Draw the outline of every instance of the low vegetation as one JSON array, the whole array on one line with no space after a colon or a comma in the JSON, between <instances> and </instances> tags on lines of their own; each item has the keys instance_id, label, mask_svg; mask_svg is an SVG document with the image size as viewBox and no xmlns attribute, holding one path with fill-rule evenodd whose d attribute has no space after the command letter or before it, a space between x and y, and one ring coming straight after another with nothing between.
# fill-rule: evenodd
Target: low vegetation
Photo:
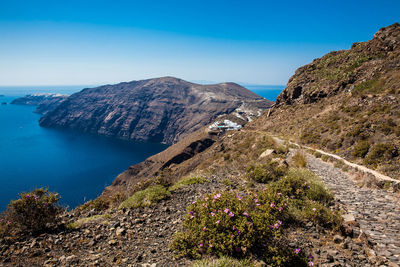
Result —
<instances>
[{"instance_id":1,"label":"low vegetation","mask_svg":"<svg viewBox=\"0 0 400 267\"><path fill-rule=\"evenodd\" d=\"M201 184L207 182L207 179L201 177L193 176L191 177L187 177L180 180L170 187L169 190L172 192L189 185L196 184Z\"/></svg>"},{"instance_id":2,"label":"low vegetation","mask_svg":"<svg viewBox=\"0 0 400 267\"><path fill-rule=\"evenodd\" d=\"M271 159L270 161L264 164L262 164L250 165L247 169L247 174L249 179L261 183L265 183L276 180L284 175L287 171L287 167L286 165L282 164L277 160Z\"/></svg>"},{"instance_id":3,"label":"low vegetation","mask_svg":"<svg viewBox=\"0 0 400 267\"><path fill-rule=\"evenodd\" d=\"M121 203L120 208L134 208L154 206L155 205L160 201L167 198L170 194L170 192L164 186L160 185L153 185L143 190L136 192L130 197L128 199Z\"/></svg>"}]
</instances>

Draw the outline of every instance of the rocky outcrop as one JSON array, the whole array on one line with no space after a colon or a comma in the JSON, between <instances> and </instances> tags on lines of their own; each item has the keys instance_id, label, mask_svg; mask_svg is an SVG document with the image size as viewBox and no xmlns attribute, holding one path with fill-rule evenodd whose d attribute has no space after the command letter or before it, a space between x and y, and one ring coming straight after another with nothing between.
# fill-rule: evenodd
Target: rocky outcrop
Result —
<instances>
[{"instance_id":1,"label":"rocky outcrop","mask_svg":"<svg viewBox=\"0 0 400 267\"><path fill-rule=\"evenodd\" d=\"M28 105L37 106L35 112L41 114L45 114L56 107L61 103L65 101L68 97L68 95L55 94L47 93L41 93L39 94L30 94L23 97L18 98L12 101L11 104L24 105Z\"/></svg>"},{"instance_id":2,"label":"rocky outcrop","mask_svg":"<svg viewBox=\"0 0 400 267\"><path fill-rule=\"evenodd\" d=\"M315 102L328 96L332 96L344 91L352 91L359 83L376 78L383 73L399 70L400 66L399 53L400 55L400 24L397 23L381 29L374 35L373 39L367 42L354 43L349 50L334 51L320 58L314 60L313 62L298 69L295 73L289 80L287 86L277 98L276 102L277 106L285 104L292 104L296 102L305 104Z\"/></svg>"},{"instance_id":3,"label":"rocky outcrop","mask_svg":"<svg viewBox=\"0 0 400 267\"><path fill-rule=\"evenodd\" d=\"M212 121L219 115L230 113L238 109L243 110L251 117L259 115L261 111L267 108L273 103L260 97L241 86L233 83L224 83L212 85L200 85L171 77L128 82L85 89L70 96L67 100L40 119L40 126L70 129L79 131L119 138L153 142L160 142L171 144L181 139L189 133L194 132Z\"/></svg>"}]
</instances>

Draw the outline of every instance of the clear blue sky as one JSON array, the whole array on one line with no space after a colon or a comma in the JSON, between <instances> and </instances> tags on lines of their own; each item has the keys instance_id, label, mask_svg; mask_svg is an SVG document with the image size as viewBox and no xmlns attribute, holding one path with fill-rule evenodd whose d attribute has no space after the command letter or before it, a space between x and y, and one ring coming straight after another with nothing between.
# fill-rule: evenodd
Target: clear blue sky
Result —
<instances>
[{"instance_id":1,"label":"clear blue sky","mask_svg":"<svg viewBox=\"0 0 400 267\"><path fill-rule=\"evenodd\" d=\"M37 0L0 0L0 85L49 85L100 84L163 76L174 76L193 81L230 81L257 84L285 84L297 68L332 50L348 49L353 42L369 40L378 29L400 21L400 0L362 1L341 0L309 1L226 0L144 1L131 1Z\"/></svg>"}]
</instances>

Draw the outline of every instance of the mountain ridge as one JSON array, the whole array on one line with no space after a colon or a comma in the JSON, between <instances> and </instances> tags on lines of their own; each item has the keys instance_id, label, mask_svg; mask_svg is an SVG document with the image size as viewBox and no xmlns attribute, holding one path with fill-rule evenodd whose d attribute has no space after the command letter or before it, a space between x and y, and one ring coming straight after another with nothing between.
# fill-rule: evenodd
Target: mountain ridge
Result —
<instances>
[{"instance_id":1,"label":"mountain ridge","mask_svg":"<svg viewBox=\"0 0 400 267\"><path fill-rule=\"evenodd\" d=\"M271 106L272 102L264 99L241 86L234 83L223 83L212 85L201 85L189 82L176 78L167 76L159 78L119 83L114 85L106 85L94 88L87 88L70 96L67 100L48 113L40 119L40 126L64 128L119 138L153 142L174 143L189 133L193 132L210 123L219 116L231 113L238 109L253 117L258 116L260 112Z\"/></svg>"}]
</instances>

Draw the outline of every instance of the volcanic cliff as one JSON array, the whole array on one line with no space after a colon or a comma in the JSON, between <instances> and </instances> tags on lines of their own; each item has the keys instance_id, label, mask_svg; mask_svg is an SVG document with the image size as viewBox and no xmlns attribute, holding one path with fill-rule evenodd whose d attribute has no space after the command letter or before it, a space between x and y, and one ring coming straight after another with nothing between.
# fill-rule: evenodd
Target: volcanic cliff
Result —
<instances>
[{"instance_id":1,"label":"volcanic cliff","mask_svg":"<svg viewBox=\"0 0 400 267\"><path fill-rule=\"evenodd\" d=\"M212 121L220 115L231 113L236 110L241 119L247 120L260 114L264 110L271 106L272 102L265 99L234 83L224 83L212 85L201 85L170 77L163 77L154 79L126 82L113 85L108 85L83 90L72 95L65 101L40 119L40 126L71 129L96 134L119 138L153 142L160 142L171 144L181 139L189 133L194 132Z\"/></svg>"}]
</instances>

